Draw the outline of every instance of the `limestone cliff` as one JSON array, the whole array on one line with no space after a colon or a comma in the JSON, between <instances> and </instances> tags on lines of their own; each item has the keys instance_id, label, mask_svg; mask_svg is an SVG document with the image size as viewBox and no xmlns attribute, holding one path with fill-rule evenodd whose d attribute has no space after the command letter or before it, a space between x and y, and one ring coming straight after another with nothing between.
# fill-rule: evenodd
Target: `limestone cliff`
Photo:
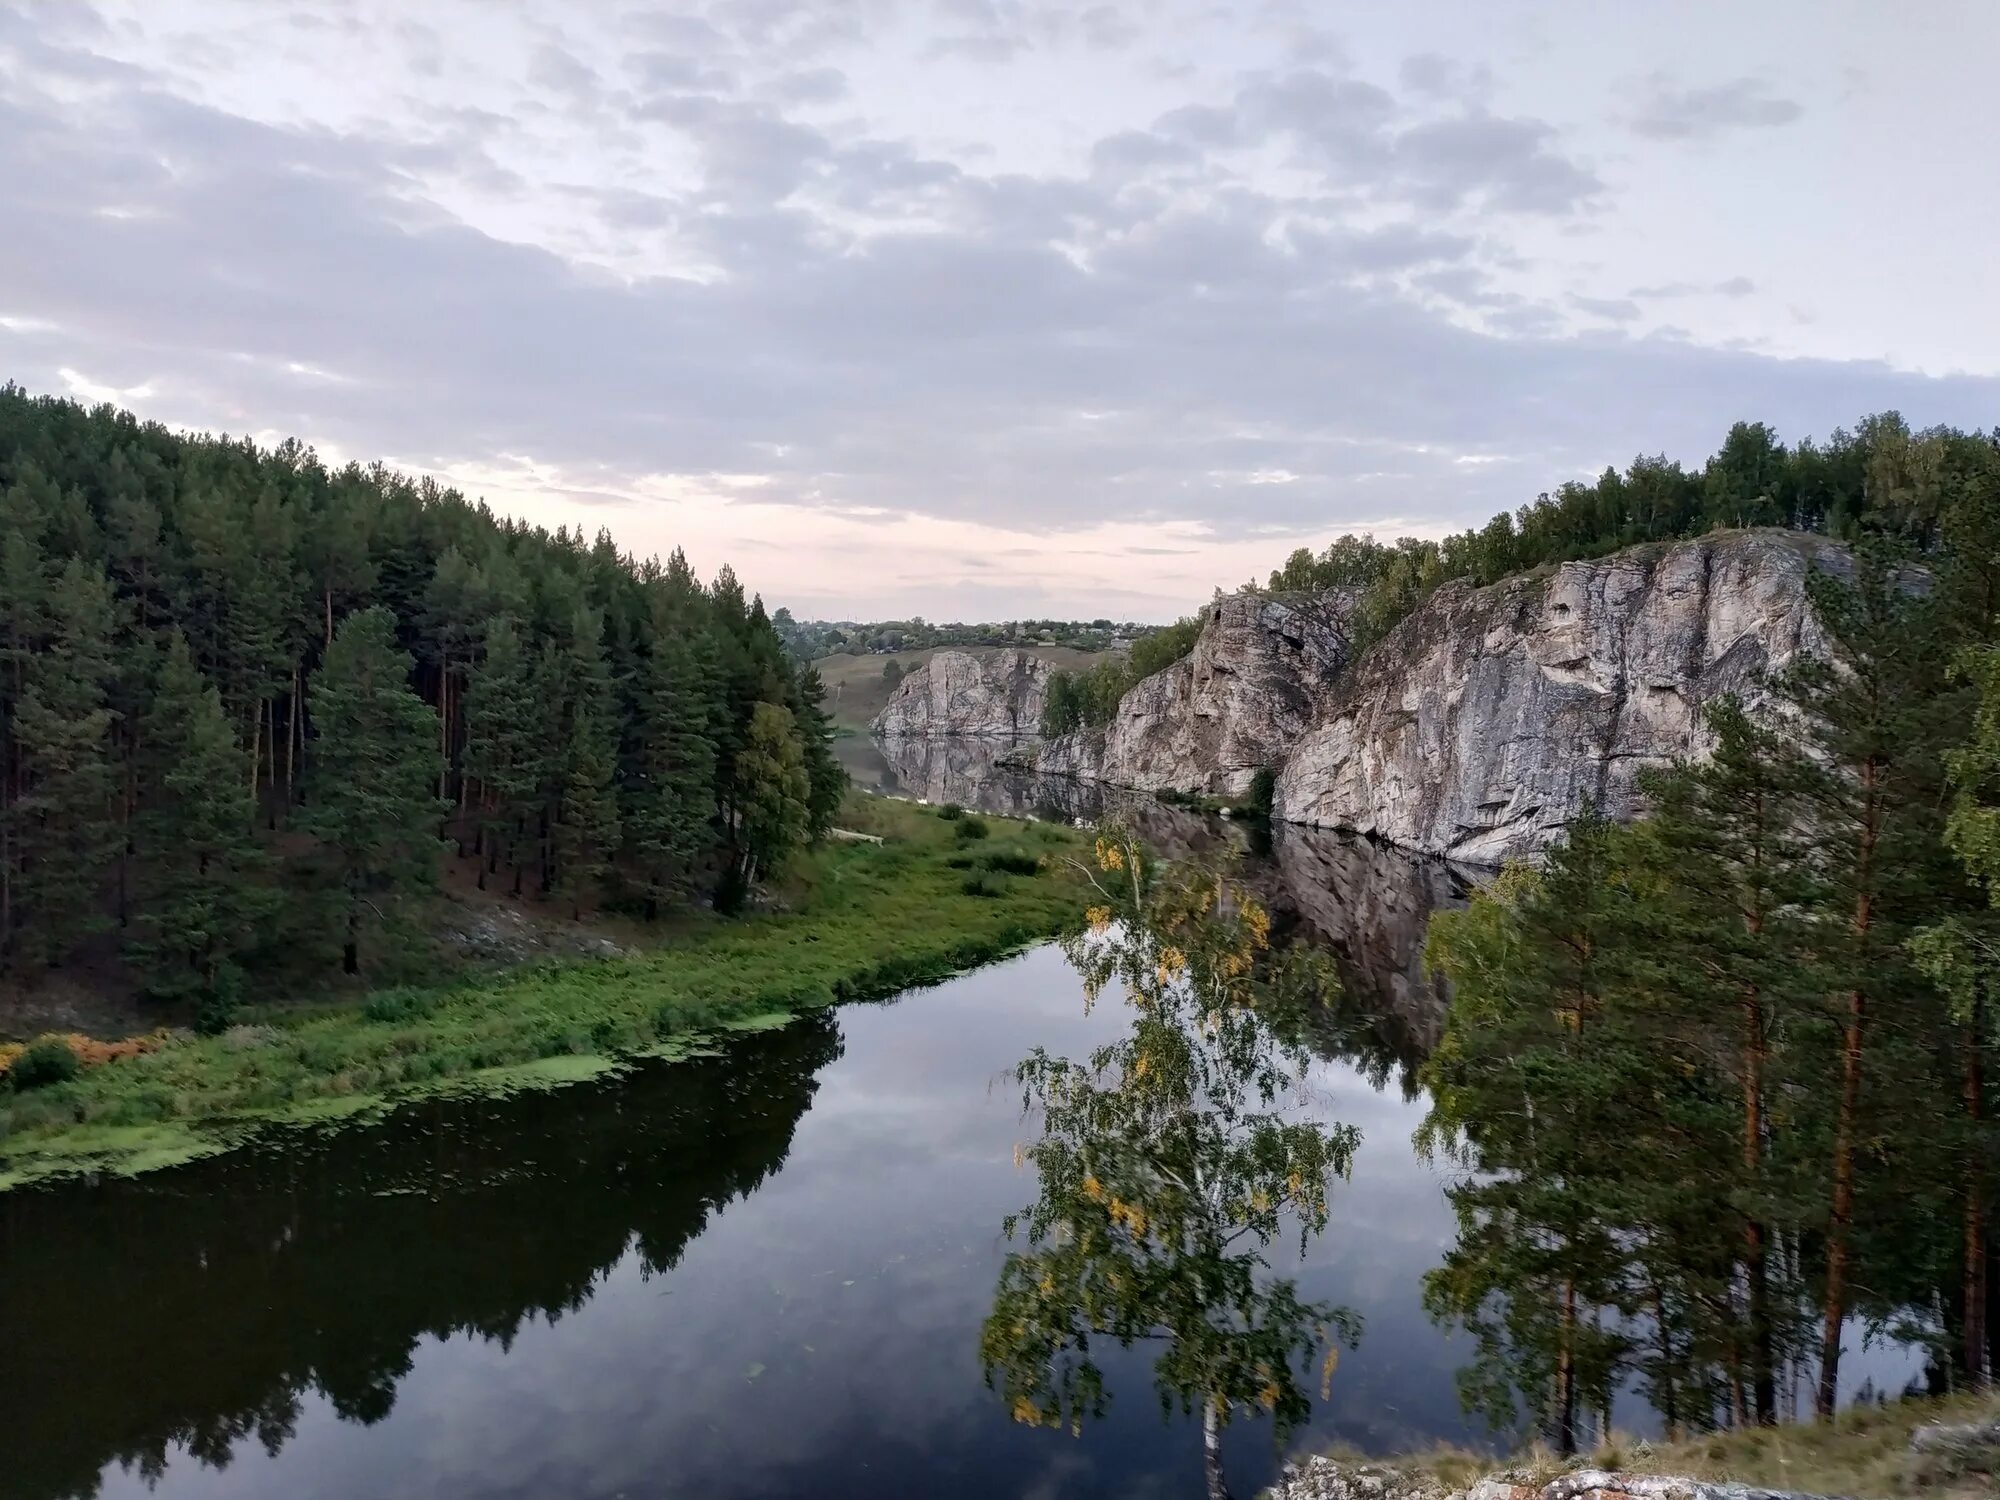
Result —
<instances>
[{"instance_id":1,"label":"limestone cliff","mask_svg":"<svg viewBox=\"0 0 2000 1500\"><path fill-rule=\"evenodd\" d=\"M1004 650L982 655L949 649L936 651L924 666L903 679L871 726L873 733L888 739L954 737L1011 740L1038 735L1050 668L1046 661L1021 650Z\"/></svg>"},{"instance_id":2,"label":"limestone cliff","mask_svg":"<svg viewBox=\"0 0 2000 1500\"><path fill-rule=\"evenodd\" d=\"M1346 618L1352 599L1347 593L1273 597L1254 592L1226 596L1205 609L1197 642L1187 657L1135 684L1125 695L1110 726L1049 741L1027 758L1043 773L1083 777L1150 791L1169 789L1235 795L1247 789L1257 770L1280 759L1312 721L1315 708L1348 658Z\"/></svg>"},{"instance_id":3,"label":"limestone cliff","mask_svg":"<svg viewBox=\"0 0 2000 1500\"><path fill-rule=\"evenodd\" d=\"M1360 657L1322 697L1314 726L1289 747L1276 780L1275 817L1370 833L1402 846L1479 863L1494 863L1541 849L1590 802L1619 819L1640 812L1639 772L1710 749L1701 707L1724 693L1739 693L1753 712L1770 712L1772 698L1757 676L1829 644L1806 593L1810 565L1846 572L1849 554L1835 544L1795 533L1728 532L1571 563L1483 588L1449 584Z\"/></svg>"}]
</instances>

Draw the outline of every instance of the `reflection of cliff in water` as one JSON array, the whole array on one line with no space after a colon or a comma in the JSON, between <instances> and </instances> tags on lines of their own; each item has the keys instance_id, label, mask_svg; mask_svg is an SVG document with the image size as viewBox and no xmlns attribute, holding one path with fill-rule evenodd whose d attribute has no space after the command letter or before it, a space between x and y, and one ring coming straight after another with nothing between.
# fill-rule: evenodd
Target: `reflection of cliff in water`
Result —
<instances>
[{"instance_id":1,"label":"reflection of cliff in water","mask_svg":"<svg viewBox=\"0 0 2000 1500\"><path fill-rule=\"evenodd\" d=\"M994 741L911 738L853 744L848 767L859 784L876 790L1000 814L1096 821L1115 814L1164 856L1178 858L1234 851L1244 856L1242 875L1268 901L1281 932L1326 944L1336 956L1346 990L1342 1026L1353 1034L1343 1043L1329 1036L1328 1044L1347 1055L1359 1048L1379 1077L1408 1072L1437 1041L1443 1026L1443 1001L1425 970L1423 952L1428 918L1437 909L1461 905L1483 872L1352 835L1288 824L1248 825L1172 807L1149 795L1085 781L1040 775L998 763L1011 747Z\"/></svg>"},{"instance_id":2,"label":"reflection of cliff in water","mask_svg":"<svg viewBox=\"0 0 2000 1500\"><path fill-rule=\"evenodd\" d=\"M246 1439L274 1453L294 1436L307 1394L320 1392L342 1418L370 1424L388 1415L420 1339L466 1333L507 1344L529 1319L552 1321L588 1302L604 1274L631 1252L653 1271L672 1266L718 1208L751 1192L782 1166L821 1070L841 1053L835 1018L820 1012L775 1032L736 1038L725 1053L615 1079L586 1104L579 1089L481 1102L459 1098L405 1107L383 1128L299 1137L296 1149L250 1152L132 1182L15 1190L0 1201L0 1269L21 1294L8 1298L6 1351L0 1354L0 1404L14 1433L35 1435L10 1447L5 1494L32 1497L90 1496L111 1461L158 1476L176 1445L218 1466Z\"/></svg>"},{"instance_id":3,"label":"reflection of cliff in water","mask_svg":"<svg viewBox=\"0 0 2000 1500\"><path fill-rule=\"evenodd\" d=\"M1399 1072L1406 1096L1414 1090L1413 1070L1442 1036L1446 998L1425 968L1424 945L1432 912L1462 906L1485 872L1419 855L1358 836L1279 823L1270 828L1269 875L1259 883L1281 924L1290 921L1298 934L1325 943L1335 955L1345 992L1336 1025L1343 1034L1333 1049L1365 1066L1378 1083Z\"/></svg>"}]
</instances>

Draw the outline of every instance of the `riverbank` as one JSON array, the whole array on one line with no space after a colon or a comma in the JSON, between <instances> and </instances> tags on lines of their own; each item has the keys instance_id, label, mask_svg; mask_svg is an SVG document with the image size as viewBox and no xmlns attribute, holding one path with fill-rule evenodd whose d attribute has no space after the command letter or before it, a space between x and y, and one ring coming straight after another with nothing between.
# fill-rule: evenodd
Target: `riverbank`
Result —
<instances>
[{"instance_id":1,"label":"riverbank","mask_svg":"<svg viewBox=\"0 0 2000 1500\"><path fill-rule=\"evenodd\" d=\"M0 1189L62 1172L145 1172L230 1148L272 1125L330 1121L366 1114L428 1092L555 1085L601 1074L638 1057L683 1054L727 1031L780 1024L800 1012L841 1002L887 998L1055 935L1080 915L1080 897L1059 856L1082 845L1079 833L1058 825L968 817L884 799L852 797L843 822L882 841L836 840L799 858L784 888L785 909L730 920L704 915L656 949L598 961L558 961L441 988L388 991L355 1002L260 1008L221 1037L174 1034L156 1048L84 1068L74 1079L0 1093Z\"/></svg>"},{"instance_id":2,"label":"riverbank","mask_svg":"<svg viewBox=\"0 0 2000 1500\"><path fill-rule=\"evenodd\" d=\"M1810 1421L1705 1434L1673 1442L1619 1439L1566 1462L1535 1452L1497 1471L1491 1458L1450 1449L1396 1460L1372 1460L1340 1452L1313 1456L1292 1465L1266 1500L1580 1500L1585 1496L1633 1496L1640 1500L1744 1500L1756 1491L1775 1496L1850 1496L1860 1500L1967 1500L2000 1492L2000 1393L1855 1405L1828 1422Z\"/></svg>"}]
</instances>

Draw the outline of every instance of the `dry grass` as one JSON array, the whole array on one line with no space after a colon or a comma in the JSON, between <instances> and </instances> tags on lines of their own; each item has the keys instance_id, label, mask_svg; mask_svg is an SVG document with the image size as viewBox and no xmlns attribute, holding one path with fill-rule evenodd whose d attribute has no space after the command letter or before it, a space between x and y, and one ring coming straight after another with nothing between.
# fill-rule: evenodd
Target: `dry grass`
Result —
<instances>
[{"instance_id":1,"label":"dry grass","mask_svg":"<svg viewBox=\"0 0 2000 1500\"><path fill-rule=\"evenodd\" d=\"M1457 1492L1502 1469L1528 1483L1544 1484L1569 1468L1594 1468L1683 1477L1866 1500L1989 1500L2000 1495L2000 1474L1967 1471L1949 1462L1912 1455L1909 1442L1916 1428L1932 1424L1972 1424L2000 1422L2000 1394L1913 1400L1848 1409L1829 1423L1808 1422L1709 1434L1674 1442L1620 1438L1567 1462L1539 1444L1502 1463L1489 1455L1446 1445L1386 1461L1335 1448L1327 1456L1432 1481L1441 1492Z\"/></svg>"}]
</instances>

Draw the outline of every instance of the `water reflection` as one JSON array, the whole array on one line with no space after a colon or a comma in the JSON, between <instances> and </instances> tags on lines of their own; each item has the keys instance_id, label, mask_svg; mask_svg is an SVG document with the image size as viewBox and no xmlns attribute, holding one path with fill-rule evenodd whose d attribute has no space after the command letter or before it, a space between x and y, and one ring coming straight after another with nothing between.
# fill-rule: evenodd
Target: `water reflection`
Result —
<instances>
[{"instance_id":1,"label":"water reflection","mask_svg":"<svg viewBox=\"0 0 2000 1500\"><path fill-rule=\"evenodd\" d=\"M1177 860L1242 855L1239 873L1269 908L1281 937L1323 944L1335 955L1347 997L1343 1023L1364 1025L1369 1037L1349 1036L1340 1047L1366 1045L1384 1076L1400 1076L1407 1095L1414 1097L1414 1069L1442 1034L1444 1003L1422 961L1428 918L1438 909L1463 905L1470 891L1494 872L1413 854L1360 836L1284 824L1262 827L1177 808L1148 795L1066 778L1039 776L1001 763L1010 747L989 740L849 739L838 743L850 774L862 787L1005 815L1054 817L1095 822L1115 816L1158 853Z\"/></svg>"},{"instance_id":2,"label":"water reflection","mask_svg":"<svg viewBox=\"0 0 2000 1500\"><path fill-rule=\"evenodd\" d=\"M1033 1046L1076 1058L1119 1037L1127 1020L1114 1005L1086 1014L1077 974L1050 948L885 1007L851 1007L777 1033L735 1039L724 1056L650 1068L615 1083L497 1101L456 1100L400 1111L386 1127L317 1137L130 1182L52 1187L0 1196L0 1283L6 1295L0 1386L12 1438L0 1496L265 1497L596 1495L722 1497L1195 1493L1202 1481L1199 1423L1164 1429L1150 1400L1121 1402L1079 1439L1013 1424L982 1384L977 1337L1008 1248L994 1228L1035 1186L1013 1159L1023 1134L1009 1066ZM1424 1318L1419 1285L1454 1233L1439 1179L1408 1150L1423 1109L1398 1088L1435 1029L1436 1002L1418 968L1424 916L1462 891L1459 875L1355 840L1279 828L1266 857L1243 864L1282 941L1310 932L1330 945L1350 999L1314 1030L1310 1093L1323 1120L1356 1126L1363 1139L1329 1227L1294 1268L1300 1299L1352 1308L1368 1328L1304 1433L1377 1451L1482 1437L1459 1409L1451 1378L1464 1352ZM946 754L941 774L910 765L910 779L972 806L1089 816L1104 794L1072 783L972 779L976 756ZM1241 827L1146 802L1145 838L1175 854L1248 846ZM1221 1435L1229 1472L1247 1490L1276 1468L1267 1415ZM1108 1384L1147 1389L1151 1359L1113 1349L1102 1358Z\"/></svg>"},{"instance_id":3,"label":"water reflection","mask_svg":"<svg viewBox=\"0 0 2000 1500\"><path fill-rule=\"evenodd\" d=\"M289 1149L244 1154L129 1183L12 1192L0 1201L0 1255L7 1269L6 1352L0 1359L0 1404L15 1435L0 1486L9 1495L91 1495L107 1462L157 1480L174 1449L203 1464L222 1466L247 1442L274 1456L296 1435L308 1396L346 1423L371 1424L390 1416L419 1344L464 1334L508 1348L530 1323L551 1324L585 1306L610 1268L629 1258L644 1275L669 1270L721 1207L752 1192L782 1165L822 1069L841 1052L834 1020L824 1013L781 1031L745 1038L722 1056L649 1071L580 1099L567 1094L433 1103L400 1111L395 1127L302 1137Z\"/></svg>"},{"instance_id":4,"label":"water reflection","mask_svg":"<svg viewBox=\"0 0 2000 1500\"><path fill-rule=\"evenodd\" d=\"M1036 1201L1003 1221L1003 1233L1021 1246L1008 1256L981 1339L982 1357L1014 1420L1076 1431L1103 1416L1112 1397L1096 1349L1150 1346L1160 1406L1202 1421L1205 1488L1211 1500L1228 1500L1220 1435L1238 1417L1268 1413L1280 1439L1313 1409L1300 1367L1324 1355L1324 1376L1360 1329L1351 1309L1303 1297L1273 1242L1297 1234L1296 1260L1328 1224L1330 1184L1350 1174L1359 1133L1309 1108L1303 1086L1311 1064L1295 1018L1323 1002L1334 981L1322 957L1309 948L1271 949L1269 919L1259 902L1218 867L1162 865L1123 827L1098 833L1090 926L1063 943L1088 995L1120 1007L1130 1023L1121 1036L1075 1061L1037 1047L1015 1069L1040 1137L1024 1151L1039 1183Z\"/></svg>"}]
</instances>

